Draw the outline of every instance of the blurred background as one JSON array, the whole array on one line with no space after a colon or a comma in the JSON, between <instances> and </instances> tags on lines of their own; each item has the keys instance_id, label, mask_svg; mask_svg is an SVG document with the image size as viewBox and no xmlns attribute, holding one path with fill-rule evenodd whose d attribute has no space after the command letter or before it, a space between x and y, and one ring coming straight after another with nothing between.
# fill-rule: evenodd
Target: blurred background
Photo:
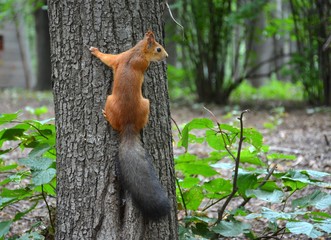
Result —
<instances>
[{"instance_id":1,"label":"blurred background","mask_svg":"<svg viewBox=\"0 0 331 240\"><path fill-rule=\"evenodd\" d=\"M204 1L192 0L168 1L173 17L165 7L165 44L169 54L168 65L169 93L172 102L190 104L198 102L219 104L223 105L231 103L242 104L270 101L295 102L316 105L331 105L331 65L330 52L331 30L331 1L317 0L208 0ZM51 90L50 41L48 31L47 0L0 0L0 86L1 90L10 88L32 90ZM173 18L183 26L178 25Z\"/></svg>"}]
</instances>

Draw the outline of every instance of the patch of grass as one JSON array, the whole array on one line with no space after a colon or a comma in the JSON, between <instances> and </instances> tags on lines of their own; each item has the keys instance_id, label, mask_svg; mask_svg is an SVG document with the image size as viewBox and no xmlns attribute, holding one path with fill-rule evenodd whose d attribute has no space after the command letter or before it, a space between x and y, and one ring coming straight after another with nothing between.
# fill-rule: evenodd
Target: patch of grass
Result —
<instances>
[{"instance_id":1,"label":"patch of grass","mask_svg":"<svg viewBox=\"0 0 331 240\"><path fill-rule=\"evenodd\" d=\"M231 95L230 100L235 102L240 101L268 100L292 101L304 101L303 86L301 82L294 83L281 81L274 78L272 78L268 83L258 88L252 86L248 81L244 81Z\"/></svg>"}]
</instances>

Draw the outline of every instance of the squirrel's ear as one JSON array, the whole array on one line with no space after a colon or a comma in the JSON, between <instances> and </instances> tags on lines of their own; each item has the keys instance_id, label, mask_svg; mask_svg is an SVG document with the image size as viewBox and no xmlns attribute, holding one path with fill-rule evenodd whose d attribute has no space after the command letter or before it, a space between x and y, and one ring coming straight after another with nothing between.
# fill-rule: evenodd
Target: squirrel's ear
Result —
<instances>
[{"instance_id":1,"label":"squirrel's ear","mask_svg":"<svg viewBox=\"0 0 331 240\"><path fill-rule=\"evenodd\" d=\"M154 34L150 29L145 35L145 37L147 41L149 47L153 45L155 42L155 38Z\"/></svg>"}]
</instances>

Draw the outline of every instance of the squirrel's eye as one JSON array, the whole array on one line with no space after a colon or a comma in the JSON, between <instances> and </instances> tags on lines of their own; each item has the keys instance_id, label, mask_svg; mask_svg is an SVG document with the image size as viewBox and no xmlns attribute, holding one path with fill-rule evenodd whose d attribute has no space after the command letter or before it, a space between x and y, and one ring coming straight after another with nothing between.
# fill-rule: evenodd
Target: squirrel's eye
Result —
<instances>
[{"instance_id":1,"label":"squirrel's eye","mask_svg":"<svg viewBox=\"0 0 331 240\"><path fill-rule=\"evenodd\" d=\"M157 50L156 48L157 52L161 52L161 48L157 48Z\"/></svg>"}]
</instances>

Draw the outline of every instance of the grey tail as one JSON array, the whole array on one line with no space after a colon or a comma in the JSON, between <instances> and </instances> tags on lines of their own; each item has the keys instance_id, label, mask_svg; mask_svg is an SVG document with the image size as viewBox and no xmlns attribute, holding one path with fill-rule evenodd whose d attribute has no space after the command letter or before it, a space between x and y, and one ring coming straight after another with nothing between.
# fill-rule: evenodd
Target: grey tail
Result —
<instances>
[{"instance_id":1,"label":"grey tail","mask_svg":"<svg viewBox=\"0 0 331 240\"><path fill-rule=\"evenodd\" d=\"M136 206L137 206L145 217L152 219L158 219L168 214L170 210L170 204L169 200L156 175L155 169L153 167L151 161L151 157L142 146L139 134L134 131L129 125L121 134L121 140L119 148L119 160L120 180L125 189L130 193Z\"/></svg>"}]
</instances>

